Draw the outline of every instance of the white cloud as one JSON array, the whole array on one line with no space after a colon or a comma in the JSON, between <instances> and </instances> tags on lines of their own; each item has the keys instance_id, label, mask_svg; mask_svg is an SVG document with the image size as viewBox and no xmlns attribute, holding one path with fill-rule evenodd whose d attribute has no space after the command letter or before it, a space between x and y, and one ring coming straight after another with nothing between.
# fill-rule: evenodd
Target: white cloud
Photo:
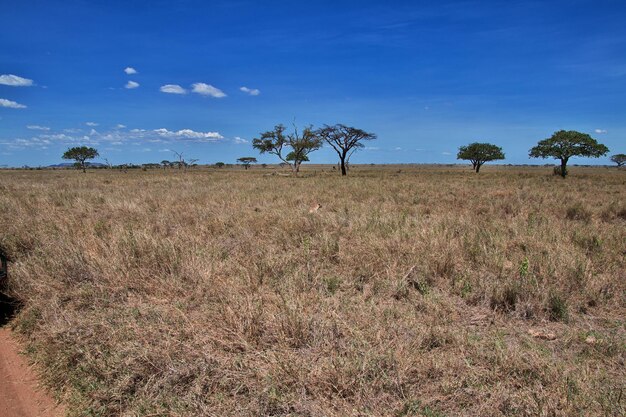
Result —
<instances>
[{"instance_id":1,"label":"white cloud","mask_svg":"<svg viewBox=\"0 0 626 417\"><path fill-rule=\"evenodd\" d=\"M129 75L136 74L137 74L137 70L132 67L128 67L124 69L124 72Z\"/></svg>"},{"instance_id":2,"label":"white cloud","mask_svg":"<svg viewBox=\"0 0 626 417\"><path fill-rule=\"evenodd\" d=\"M443 155L447 156L452 155L452 153L444 151L445 152L440 153Z\"/></svg>"},{"instance_id":3,"label":"white cloud","mask_svg":"<svg viewBox=\"0 0 626 417\"><path fill-rule=\"evenodd\" d=\"M27 125L26 128L31 130L35 130L48 131L51 129L48 127L36 125Z\"/></svg>"},{"instance_id":4,"label":"white cloud","mask_svg":"<svg viewBox=\"0 0 626 417\"><path fill-rule=\"evenodd\" d=\"M98 126L100 124L93 122L86 122L85 125L92 127Z\"/></svg>"},{"instance_id":5,"label":"white cloud","mask_svg":"<svg viewBox=\"0 0 626 417\"><path fill-rule=\"evenodd\" d=\"M203 83L194 83L192 86L192 92L199 94L216 98L220 98L227 97L225 93L219 89L211 85Z\"/></svg>"},{"instance_id":6,"label":"white cloud","mask_svg":"<svg viewBox=\"0 0 626 417\"><path fill-rule=\"evenodd\" d=\"M178 139L195 139L203 141L213 141L223 139L223 136L217 132L197 132L190 129L184 129L176 131L170 131L164 128L156 129L155 128L154 132L163 137Z\"/></svg>"},{"instance_id":7,"label":"white cloud","mask_svg":"<svg viewBox=\"0 0 626 417\"><path fill-rule=\"evenodd\" d=\"M252 96L257 96L260 94L260 90L256 89L252 89L244 86L242 87L240 87L240 91L244 92Z\"/></svg>"},{"instance_id":8,"label":"white cloud","mask_svg":"<svg viewBox=\"0 0 626 417\"><path fill-rule=\"evenodd\" d=\"M604 134L608 133L608 131L604 129L595 129L595 133L598 134Z\"/></svg>"},{"instance_id":9,"label":"white cloud","mask_svg":"<svg viewBox=\"0 0 626 417\"><path fill-rule=\"evenodd\" d=\"M249 143L249 141L243 138L236 136L238 137L234 137L233 142L236 144L244 144Z\"/></svg>"},{"instance_id":10,"label":"white cloud","mask_svg":"<svg viewBox=\"0 0 626 417\"><path fill-rule=\"evenodd\" d=\"M139 87L140 84L134 81L128 81L126 85L125 86L126 89L133 89Z\"/></svg>"},{"instance_id":11,"label":"white cloud","mask_svg":"<svg viewBox=\"0 0 626 417\"><path fill-rule=\"evenodd\" d=\"M396 151L400 151L403 149L400 147L395 147L394 150Z\"/></svg>"},{"instance_id":12,"label":"white cloud","mask_svg":"<svg viewBox=\"0 0 626 417\"><path fill-rule=\"evenodd\" d=\"M22 109L28 107L26 106L10 100L0 98L0 107L12 108L17 109Z\"/></svg>"},{"instance_id":13,"label":"white cloud","mask_svg":"<svg viewBox=\"0 0 626 417\"><path fill-rule=\"evenodd\" d=\"M126 125L122 124L117 124L116 127L116 129L122 129L126 128Z\"/></svg>"},{"instance_id":14,"label":"white cloud","mask_svg":"<svg viewBox=\"0 0 626 417\"><path fill-rule=\"evenodd\" d=\"M0 75L0 84L4 85L13 86L33 86L33 80L20 77L12 74L6 75Z\"/></svg>"},{"instance_id":15,"label":"white cloud","mask_svg":"<svg viewBox=\"0 0 626 417\"><path fill-rule=\"evenodd\" d=\"M364 150L373 150L371 151L379 150L379 147L370 147L366 146L365 148L364 146Z\"/></svg>"},{"instance_id":16,"label":"white cloud","mask_svg":"<svg viewBox=\"0 0 626 417\"><path fill-rule=\"evenodd\" d=\"M160 87L160 91L164 93L177 94L186 94L187 92L184 88L179 85L173 84L168 84Z\"/></svg>"},{"instance_id":17,"label":"white cloud","mask_svg":"<svg viewBox=\"0 0 626 417\"><path fill-rule=\"evenodd\" d=\"M41 132L29 138L22 138L3 141L0 137L0 145L6 146L10 149L42 149L49 144L67 146L91 145L110 146L128 146L133 145L144 148L150 147L152 143L160 143L159 149L165 148L172 144L181 142L204 143L216 142L224 138L220 133L209 131L205 132L195 131L191 129L182 129L174 132L164 128L154 130L136 129L129 130L113 128L108 131L100 132L94 129L87 132L76 129L66 129L64 133L57 133Z\"/></svg>"}]
</instances>

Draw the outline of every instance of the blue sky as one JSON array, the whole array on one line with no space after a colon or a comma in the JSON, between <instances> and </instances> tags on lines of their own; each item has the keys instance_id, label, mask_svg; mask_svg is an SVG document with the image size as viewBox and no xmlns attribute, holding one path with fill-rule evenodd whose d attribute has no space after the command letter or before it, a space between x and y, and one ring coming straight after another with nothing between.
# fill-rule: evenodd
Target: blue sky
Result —
<instances>
[{"instance_id":1,"label":"blue sky","mask_svg":"<svg viewBox=\"0 0 626 417\"><path fill-rule=\"evenodd\" d=\"M509 163L543 163L548 161L527 159L528 148L560 129L584 131L608 146L612 153L626 153L626 2L601 0L533 1L269 1L20 1L0 4L0 166L44 165L62 162L60 155L70 146L90 144L112 163L173 161L173 150L204 163L233 162L240 156L259 156L249 142L278 123L305 125L345 123L377 134L379 138L353 157L353 163L453 163L459 145L485 140L503 147ZM335 162L336 158L329 148L311 154L311 162ZM609 163L608 157L596 160L576 159L571 163ZM261 156L260 162L276 162L271 156Z\"/></svg>"}]
</instances>

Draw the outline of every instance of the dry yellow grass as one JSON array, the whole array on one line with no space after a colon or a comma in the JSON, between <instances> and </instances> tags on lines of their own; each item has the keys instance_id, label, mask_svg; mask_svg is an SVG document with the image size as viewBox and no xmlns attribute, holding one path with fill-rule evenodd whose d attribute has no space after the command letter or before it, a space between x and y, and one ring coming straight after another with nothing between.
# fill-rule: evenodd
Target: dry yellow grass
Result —
<instances>
[{"instance_id":1,"label":"dry yellow grass","mask_svg":"<svg viewBox=\"0 0 626 417\"><path fill-rule=\"evenodd\" d=\"M12 259L8 291L24 305L13 325L27 340L29 356L40 364L45 380L68 404L73 415L350 416L524 416L621 415L625 414L626 220L626 171L574 167L568 180L552 177L550 168L487 168L478 175L461 168L357 167L347 179L319 166L296 178L264 175L267 169L146 172L0 171L0 245ZM309 214L314 203L322 207Z\"/></svg>"}]
</instances>

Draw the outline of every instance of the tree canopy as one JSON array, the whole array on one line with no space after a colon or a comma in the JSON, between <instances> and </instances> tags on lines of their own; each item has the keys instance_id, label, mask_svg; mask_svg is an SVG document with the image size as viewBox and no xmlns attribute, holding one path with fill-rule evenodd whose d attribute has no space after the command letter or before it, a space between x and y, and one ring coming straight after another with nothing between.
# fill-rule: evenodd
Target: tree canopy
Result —
<instances>
[{"instance_id":1,"label":"tree canopy","mask_svg":"<svg viewBox=\"0 0 626 417\"><path fill-rule=\"evenodd\" d=\"M275 126L273 130L261 133L261 137L253 139L253 147L257 149L262 154L267 153L275 155L283 162L290 166L294 175L298 174L302 162L309 161L308 155L321 147L323 142L311 126L305 127L301 134L295 126L293 132L286 134L286 127L281 124ZM290 147L291 151L285 155L286 149Z\"/></svg>"},{"instance_id":2,"label":"tree canopy","mask_svg":"<svg viewBox=\"0 0 626 417\"><path fill-rule=\"evenodd\" d=\"M560 175L565 178L567 174L567 163L570 158L574 156L591 157L597 158L606 154L610 150L604 145L599 143L594 139L590 135L575 131L568 131L562 130L556 132L549 138L542 140L534 147L530 149L529 156L533 158L552 158L559 159L561 163Z\"/></svg>"},{"instance_id":3,"label":"tree canopy","mask_svg":"<svg viewBox=\"0 0 626 417\"><path fill-rule=\"evenodd\" d=\"M615 154L617 155L612 155L611 158L610 158L613 163L617 164L618 167L620 167L626 164L626 154Z\"/></svg>"},{"instance_id":4,"label":"tree canopy","mask_svg":"<svg viewBox=\"0 0 626 417\"><path fill-rule=\"evenodd\" d=\"M86 170L86 161L96 158L99 154L97 150L94 148L83 146L79 147L73 147L68 149L62 156L63 159L70 160L75 160L77 167L81 168L85 174Z\"/></svg>"},{"instance_id":5,"label":"tree canopy","mask_svg":"<svg viewBox=\"0 0 626 417\"><path fill-rule=\"evenodd\" d=\"M338 155L340 160L342 176L347 175L347 165L352 154L357 150L365 146L363 142L377 139L376 135L357 128L351 127L341 124L337 124L332 126L326 125L317 131L320 138L333 148Z\"/></svg>"},{"instance_id":6,"label":"tree canopy","mask_svg":"<svg viewBox=\"0 0 626 417\"><path fill-rule=\"evenodd\" d=\"M237 161L241 163L244 167L247 170L250 166L253 163L257 163L257 159L254 157L242 157L237 159Z\"/></svg>"},{"instance_id":7,"label":"tree canopy","mask_svg":"<svg viewBox=\"0 0 626 417\"><path fill-rule=\"evenodd\" d=\"M492 144L475 142L465 146L460 146L456 159L467 160L471 161L474 170L477 174L481 167L485 162L505 159L505 155L502 151L502 148Z\"/></svg>"}]
</instances>

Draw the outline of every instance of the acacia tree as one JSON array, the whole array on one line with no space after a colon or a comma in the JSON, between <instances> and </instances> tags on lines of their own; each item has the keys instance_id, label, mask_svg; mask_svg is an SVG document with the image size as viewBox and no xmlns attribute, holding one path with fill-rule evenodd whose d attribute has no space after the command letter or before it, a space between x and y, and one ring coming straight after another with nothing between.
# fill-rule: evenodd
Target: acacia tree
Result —
<instances>
[{"instance_id":1,"label":"acacia tree","mask_svg":"<svg viewBox=\"0 0 626 417\"><path fill-rule=\"evenodd\" d=\"M485 162L505 159L505 155L502 151L502 148L492 144L486 143L479 143L475 142L465 146L460 147L457 155L457 159L468 160L472 163L473 170L478 173L481 167Z\"/></svg>"},{"instance_id":2,"label":"acacia tree","mask_svg":"<svg viewBox=\"0 0 626 417\"><path fill-rule=\"evenodd\" d=\"M250 166L253 163L257 163L257 159L254 157L242 157L237 159L237 161L241 163L244 167L245 170L247 170Z\"/></svg>"},{"instance_id":3,"label":"acacia tree","mask_svg":"<svg viewBox=\"0 0 626 417\"><path fill-rule=\"evenodd\" d=\"M317 133L321 139L331 146L339 156L342 176L347 175L347 165L352 154L357 150L365 146L363 142L373 140L377 138L375 134L366 132L363 130L341 124L337 124L333 126L326 125L318 130Z\"/></svg>"},{"instance_id":4,"label":"acacia tree","mask_svg":"<svg viewBox=\"0 0 626 417\"><path fill-rule=\"evenodd\" d=\"M626 154L615 154L617 155L612 155L611 158L610 158L613 163L617 164L618 168L624 166L622 165L626 164Z\"/></svg>"},{"instance_id":5,"label":"acacia tree","mask_svg":"<svg viewBox=\"0 0 626 417\"><path fill-rule=\"evenodd\" d=\"M83 146L70 148L62 155L62 159L71 160L75 160L77 167L82 169L84 174L86 171L86 161L96 158L99 154L97 150L94 148Z\"/></svg>"},{"instance_id":6,"label":"acacia tree","mask_svg":"<svg viewBox=\"0 0 626 417\"><path fill-rule=\"evenodd\" d=\"M567 174L567 163L570 158L574 156L592 157L597 158L606 154L610 150L604 145L599 143L589 135L575 131L568 131L562 130L556 132L549 138L542 140L534 147L530 149L529 156L533 158L553 158L561 160L560 170L560 174L564 179Z\"/></svg>"},{"instance_id":7,"label":"acacia tree","mask_svg":"<svg viewBox=\"0 0 626 417\"><path fill-rule=\"evenodd\" d=\"M284 125L280 124L275 126L274 130L261 133L261 137L253 139L253 147L257 149L262 154L267 153L275 155L283 162L291 167L293 175L297 176L299 172L301 164L309 161L308 155L322 146L322 141L311 126L306 126L300 135L295 124L293 133L285 134L286 129ZM291 151L285 156L286 148L291 148Z\"/></svg>"}]
</instances>

